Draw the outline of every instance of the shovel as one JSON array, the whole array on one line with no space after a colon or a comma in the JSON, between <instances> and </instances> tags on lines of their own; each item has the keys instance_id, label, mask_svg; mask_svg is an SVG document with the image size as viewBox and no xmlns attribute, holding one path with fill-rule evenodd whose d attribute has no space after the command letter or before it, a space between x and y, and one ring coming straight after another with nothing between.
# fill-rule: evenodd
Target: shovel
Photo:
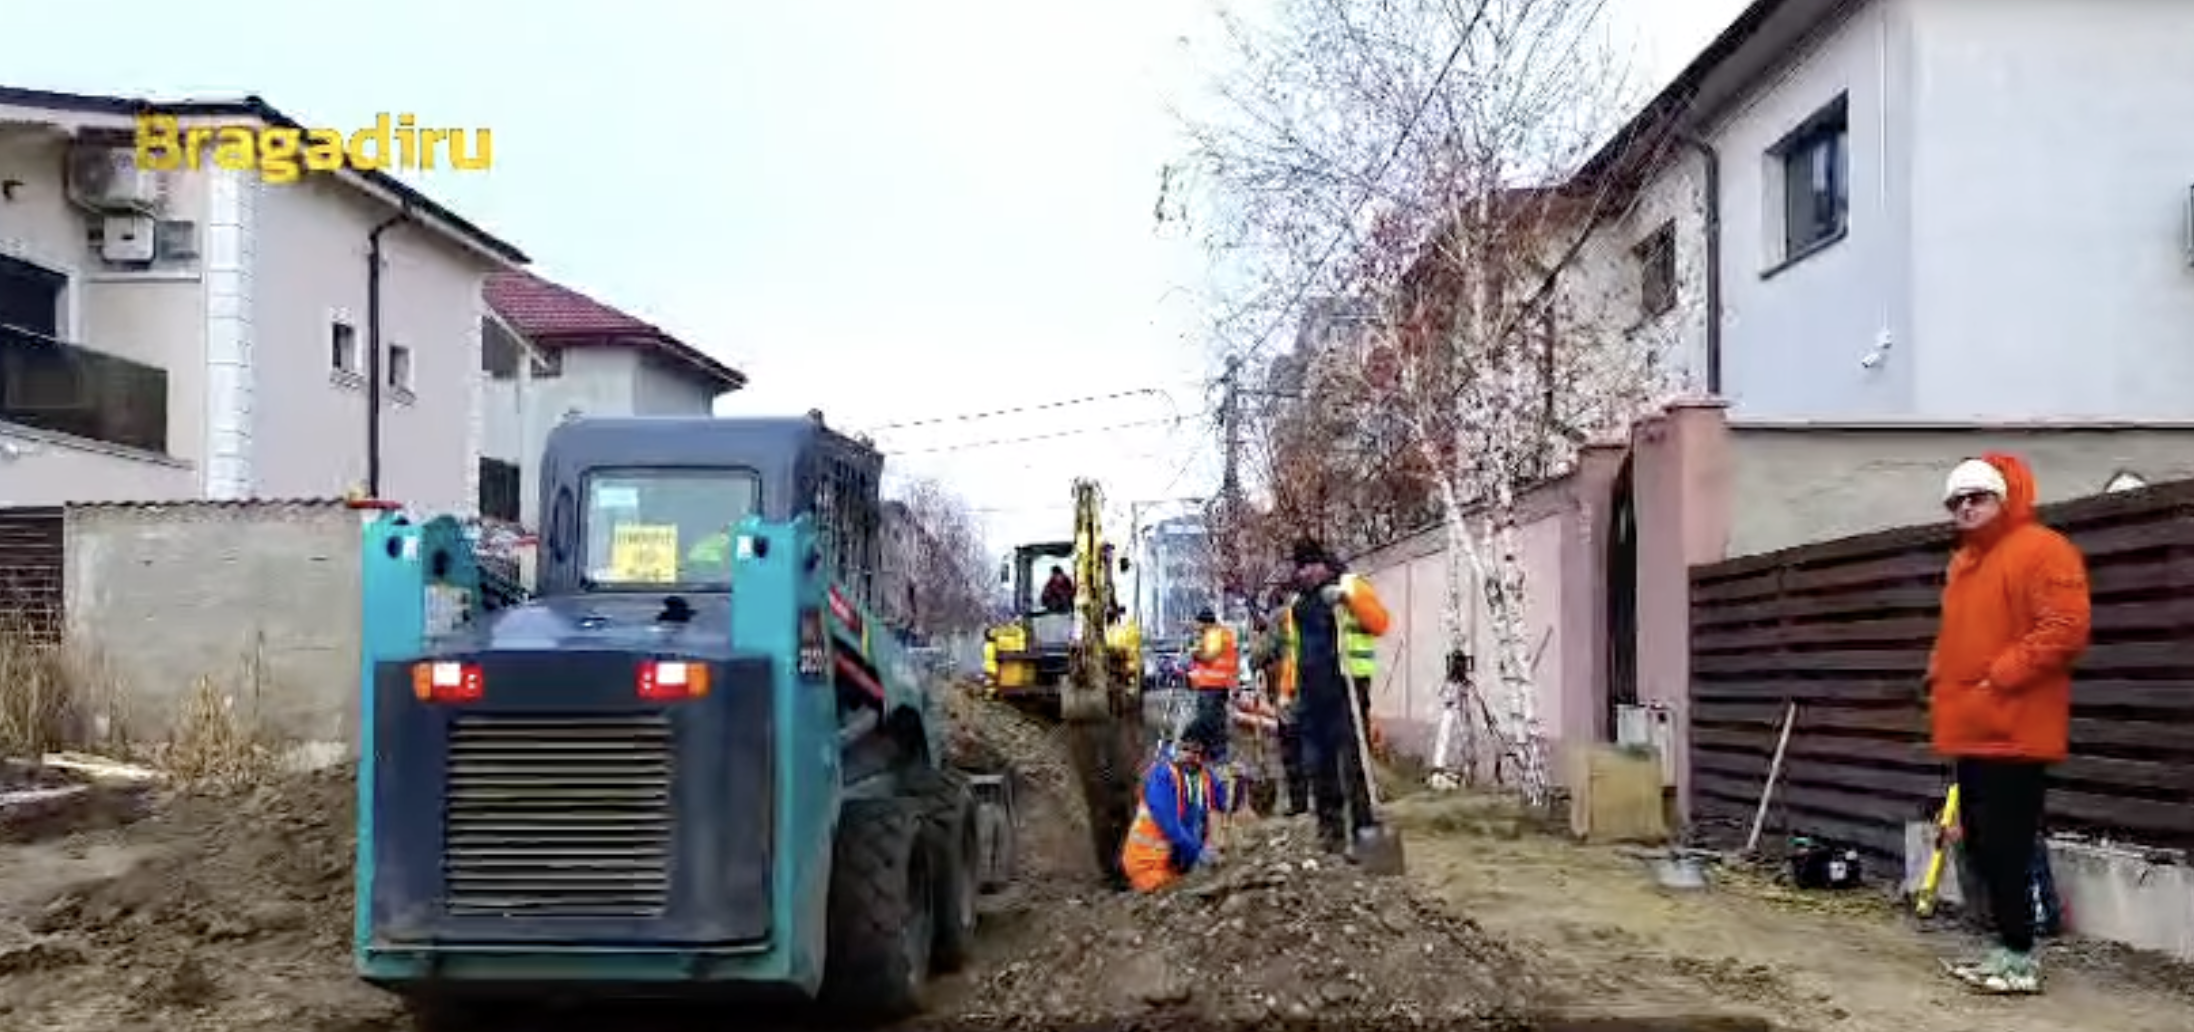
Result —
<instances>
[{"instance_id":1,"label":"shovel","mask_svg":"<svg viewBox=\"0 0 2194 1032\"><path fill-rule=\"evenodd\" d=\"M1344 669L1342 683L1347 694L1346 706L1358 753L1366 797L1370 804L1369 818L1373 823L1356 833L1352 852L1357 863L1366 873L1378 876L1402 876L1405 872L1403 844L1399 831L1380 819L1381 802L1361 706L1355 698L1355 689Z\"/></svg>"}]
</instances>

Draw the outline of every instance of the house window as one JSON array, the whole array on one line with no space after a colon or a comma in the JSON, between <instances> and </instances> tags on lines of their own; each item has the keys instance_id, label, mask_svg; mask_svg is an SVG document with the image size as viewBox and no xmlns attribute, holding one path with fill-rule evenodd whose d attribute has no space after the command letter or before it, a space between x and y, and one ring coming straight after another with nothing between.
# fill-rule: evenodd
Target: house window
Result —
<instances>
[{"instance_id":1,"label":"house window","mask_svg":"<svg viewBox=\"0 0 2194 1032\"><path fill-rule=\"evenodd\" d=\"M546 379L560 376L562 369L562 351L558 348L543 346L536 346L530 372L532 379Z\"/></svg>"},{"instance_id":2,"label":"house window","mask_svg":"<svg viewBox=\"0 0 2194 1032\"><path fill-rule=\"evenodd\" d=\"M412 350L408 345L392 344L388 345L387 354L386 385L392 390L409 394L414 388Z\"/></svg>"},{"instance_id":3,"label":"house window","mask_svg":"<svg viewBox=\"0 0 2194 1032\"><path fill-rule=\"evenodd\" d=\"M1638 266L1642 318L1650 319L1662 315L1674 308L1677 298L1675 255L1675 223L1671 220L1664 223L1636 246L1634 253Z\"/></svg>"},{"instance_id":4,"label":"house window","mask_svg":"<svg viewBox=\"0 0 2194 1032\"><path fill-rule=\"evenodd\" d=\"M1846 98L1840 97L1801 124L1771 150L1771 159L1779 169L1782 188L1782 261L1792 261L1841 237L1848 225L1848 119Z\"/></svg>"},{"instance_id":5,"label":"house window","mask_svg":"<svg viewBox=\"0 0 2194 1032\"><path fill-rule=\"evenodd\" d=\"M61 312L69 282L64 274L30 263L0 256L0 421L148 451L167 451L167 378L164 370L63 341Z\"/></svg>"},{"instance_id":6,"label":"house window","mask_svg":"<svg viewBox=\"0 0 2194 1032\"><path fill-rule=\"evenodd\" d=\"M517 377L519 359L522 349L516 340L494 319L483 317L481 329L481 368L492 380L503 381L512 380Z\"/></svg>"},{"instance_id":7,"label":"house window","mask_svg":"<svg viewBox=\"0 0 2194 1032\"><path fill-rule=\"evenodd\" d=\"M515 463L481 456L479 462L479 508L483 516L515 523L520 520L522 482L520 469Z\"/></svg>"},{"instance_id":8,"label":"house window","mask_svg":"<svg viewBox=\"0 0 2194 1032\"><path fill-rule=\"evenodd\" d=\"M341 318L334 318L330 324L330 349L331 369L336 372L355 375L360 372L361 357L355 328Z\"/></svg>"}]
</instances>

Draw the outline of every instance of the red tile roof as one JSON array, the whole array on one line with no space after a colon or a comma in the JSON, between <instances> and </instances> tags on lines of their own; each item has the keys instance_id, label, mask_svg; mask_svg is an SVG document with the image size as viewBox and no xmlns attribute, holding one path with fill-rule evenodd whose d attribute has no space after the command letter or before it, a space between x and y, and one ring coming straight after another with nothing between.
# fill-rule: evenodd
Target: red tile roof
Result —
<instances>
[{"instance_id":1,"label":"red tile roof","mask_svg":"<svg viewBox=\"0 0 2194 1032\"><path fill-rule=\"evenodd\" d=\"M631 346L643 347L690 367L727 392L745 386L745 375L683 342L665 330L577 292L523 270L491 274L484 289L487 302L504 321L531 341L545 344Z\"/></svg>"}]
</instances>

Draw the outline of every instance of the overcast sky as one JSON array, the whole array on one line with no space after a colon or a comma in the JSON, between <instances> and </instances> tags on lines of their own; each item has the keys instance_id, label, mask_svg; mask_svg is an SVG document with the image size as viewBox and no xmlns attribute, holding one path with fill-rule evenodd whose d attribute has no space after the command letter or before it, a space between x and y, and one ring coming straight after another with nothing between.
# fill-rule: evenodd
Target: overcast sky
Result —
<instances>
[{"instance_id":1,"label":"overcast sky","mask_svg":"<svg viewBox=\"0 0 2194 1032\"><path fill-rule=\"evenodd\" d=\"M1070 478L1099 476L1114 503L1209 493L1217 482L1204 357L1189 299L1196 256L1154 234L1151 215L1160 164L1178 155L1164 102L1192 80L1176 40L1197 30L1209 0L1116 0L1100 4L1021 0L626 0L616 3L394 0L335 8L278 0L101 0L95 45L78 10L63 4L23 4L8 12L7 85L160 97L259 94L310 126L362 127L380 112L413 112L424 125L492 128L493 171L430 175L422 184L433 196L530 252L537 271L658 324L749 373L753 383L719 411L784 414L820 407L835 426L873 427L1143 388L1163 392L994 419L960 420L880 432L897 473L938 476L982 510L996 544L1066 536ZM1743 0L1610 0L1647 79L1663 82L1743 7Z\"/></svg>"}]
</instances>

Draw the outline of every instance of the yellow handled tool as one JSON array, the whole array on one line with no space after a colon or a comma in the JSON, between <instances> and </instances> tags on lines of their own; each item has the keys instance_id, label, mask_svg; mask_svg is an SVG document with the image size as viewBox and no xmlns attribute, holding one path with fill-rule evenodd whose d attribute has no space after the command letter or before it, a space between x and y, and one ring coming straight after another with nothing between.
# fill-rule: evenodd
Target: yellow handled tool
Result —
<instances>
[{"instance_id":1,"label":"yellow handled tool","mask_svg":"<svg viewBox=\"0 0 2194 1032\"><path fill-rule=\"evenodd\" d=\"M1922 918L1932 917L1937 901L1937 893L1950 846L1956 841L1959 818L1958 812L1960 799L1958 788L1954 783L1947 792L1944 804L1936 822L1933 848L1926 871L1913 899L1914 914Z\"/></svg>"}]
</instances>

